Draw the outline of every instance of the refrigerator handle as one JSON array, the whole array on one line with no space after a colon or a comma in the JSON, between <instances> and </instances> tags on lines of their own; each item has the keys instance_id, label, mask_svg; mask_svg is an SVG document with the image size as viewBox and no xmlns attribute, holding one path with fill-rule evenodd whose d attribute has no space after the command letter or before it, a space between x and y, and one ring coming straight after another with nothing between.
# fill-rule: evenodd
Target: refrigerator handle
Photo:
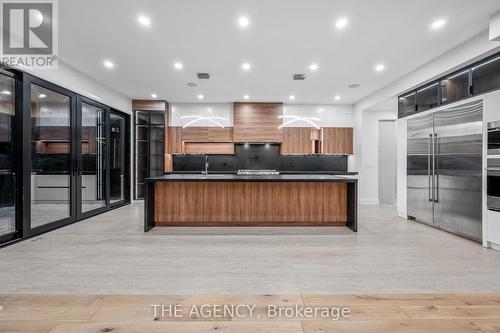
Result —
<instances>
[{"instance_id":1,"label":"refrigerator handle","mask_svg":"<svg viewBox=\"0 0 500 333\"><path fill-rule=\"evenodd\" d=\"M439 148L439 140L438 135L436 132L434 135L434 147L435 145L434 152L434 156L435 160L434 171L435 178L434 185L434 189L433 198L435 203L439 203L439 157L440 153Z\"/></svg>"},{"instance_id":2,"label":"refrigerator handle","mask_svg":"<svg viewBox=\"0 0 500 333\"><path fill-rule=\"evenodd\" d=\"M429 134L428 141L427 153L428 163L428 171L427 169L428 177L428 200L431 202L433 202L433 196L432 198L433 192L433 182L431 182L431 167L432 169L431 162L431 148L432 134Z\"/></svg>"}]
</instances>

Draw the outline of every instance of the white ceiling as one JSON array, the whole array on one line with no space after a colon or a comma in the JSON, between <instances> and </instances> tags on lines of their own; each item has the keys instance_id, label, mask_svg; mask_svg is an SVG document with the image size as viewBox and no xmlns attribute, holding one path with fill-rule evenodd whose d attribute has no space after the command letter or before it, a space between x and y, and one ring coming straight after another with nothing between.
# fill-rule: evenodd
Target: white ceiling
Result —
<instances>
[{"instance_id":1,"label":"white ceiling","mask_svg":"<svg viewBox=\"0 0 500 333\"><path fill-rule=\"evenodd\" d=\"M489 15L500 9L499 0L312 0L140 0L59 0L60 34L59 53L62 61L130 98L150 98L151 93L157 93L159 98L174 102L198 102L196 95L202 93L205 97L204 102L228 102L242 100L244 94L249 94L254 101L287 101L290 94L296 95L295 103L334 103L333 97L340 94L343 98L336 103L354 103L488 28ZM441 31L431 31L430 24L439 17L447 18L447 25ZM337 18L347 16L350 23L344 31L337 31L334 24ZM250 20L250 25L245 31L239 28L237 20L240 15L246 15ZM153 24L148 28L139 25L137 19L140 14L148 16ZM308 73L306 81L291 81L292 73ZM210 72L210 81L199 81L194 74L198 72ZM105 69L102 64L104 59L111 59L117 66L111 70ZM383 73L375 73L374 65L381 62L387 66ZM241 70L241 63L250 61L252 68L248 73ZM319 64L319 71L310 74L308 66L314 62ZM175 70L172 64L179 60L185 65L182 71ZM347 89L352 82L362 84L358 89ZM186 82L200 83L198 88L187 87Z\"/></svg>"}]
</instances>

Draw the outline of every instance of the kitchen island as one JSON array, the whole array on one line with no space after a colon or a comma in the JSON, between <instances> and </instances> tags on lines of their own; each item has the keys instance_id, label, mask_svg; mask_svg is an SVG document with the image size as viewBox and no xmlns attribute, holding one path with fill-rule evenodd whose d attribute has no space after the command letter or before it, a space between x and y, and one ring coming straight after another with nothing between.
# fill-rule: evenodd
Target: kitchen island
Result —
<instances>
[{"instance_id":1,"label":"kitchen island","mask_svg":"<svg viewBox=\"0 0 500 333\"><path fill-rule=\"evenodd\" d=\"M256 175L246 176L231 174L170 174L165 176L149 178L145 180L145 232L157 227L236 226L343 226L357 232L357 175L296 174L278 175Z\"/></svg>"}]
</instances>

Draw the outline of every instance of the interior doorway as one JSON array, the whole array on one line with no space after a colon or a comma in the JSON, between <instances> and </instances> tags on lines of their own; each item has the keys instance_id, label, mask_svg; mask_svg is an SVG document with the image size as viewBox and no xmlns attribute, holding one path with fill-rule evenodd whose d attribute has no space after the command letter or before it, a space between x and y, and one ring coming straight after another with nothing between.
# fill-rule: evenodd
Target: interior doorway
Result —
<instances>
[{"instance_id":1,"label":"interior doorway","mask_svg":"<svg viewBox=\"0 0 500 333\"><path fill-rule=\"evenodd\" d=\"M383 205L395 205L397 198L397 163L396 124L395 120L379 120L379 145L378 149L379 155L378 163L379 177L379 203Z\"/></svg>"}]
</instances>

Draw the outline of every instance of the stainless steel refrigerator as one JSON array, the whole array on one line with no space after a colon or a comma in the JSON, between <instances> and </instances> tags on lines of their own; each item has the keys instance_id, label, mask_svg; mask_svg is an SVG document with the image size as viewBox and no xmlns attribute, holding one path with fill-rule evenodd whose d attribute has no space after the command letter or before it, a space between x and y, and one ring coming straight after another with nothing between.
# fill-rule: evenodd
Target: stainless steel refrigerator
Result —
<instances>
[{"instance_id":1,"label":"stainless steel refrigerator","mask_svg":"<svg viewBox=\"0 0 500 333\"><path fill-rule=\"evenodd\" d=\"M407 213L409 217L424 223L473 240L481 242L482 236L482 172L483 106L482 101L474 101L408 120L407 126Z\"/></svg>"}]
</instances>

